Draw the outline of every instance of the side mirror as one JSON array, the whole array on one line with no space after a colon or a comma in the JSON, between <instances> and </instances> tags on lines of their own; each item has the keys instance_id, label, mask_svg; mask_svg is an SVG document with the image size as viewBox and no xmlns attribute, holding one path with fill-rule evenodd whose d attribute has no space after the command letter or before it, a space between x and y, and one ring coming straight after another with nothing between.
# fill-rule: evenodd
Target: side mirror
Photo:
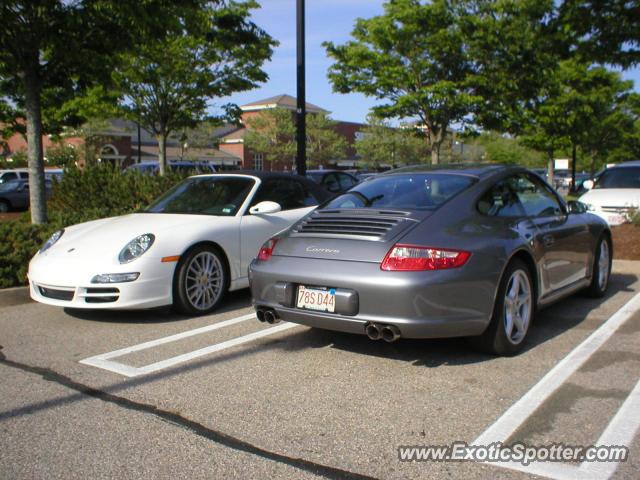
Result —
<instances>
[{"instance_id":1,"label":"side mirror","mask_svg":"<svg viewBox=\"0 0 640 480\"><path fill-rule=\"evenodd\" d=\"M586 213L588 210L588 206L583 203L578 201L572 200L567 203L568 213L571 214L579 214Z\"/></svg>"},{"instance_id":2,"label":"side mirror","mask_svg":"<svg viewBox=\"0 0 640 480\"><path fill-rule=\"evenodd\" d=\"M249 213L253 215L270 214L276 213L282 210L281 205L275 202L271 201L263 201L249 209Z\"/></svg>"},{"instance_id":3,"label":"side mirror","mask_svg":"<svg viewBox=\"0 0 640 480\"><path fill-rule=\"evenodd\" d=\"M585 180L582 184L582 187L587 190L589 190L593 189L594 185L594 181L590 179L589 180Z\"/></svg>"}]
</instances>

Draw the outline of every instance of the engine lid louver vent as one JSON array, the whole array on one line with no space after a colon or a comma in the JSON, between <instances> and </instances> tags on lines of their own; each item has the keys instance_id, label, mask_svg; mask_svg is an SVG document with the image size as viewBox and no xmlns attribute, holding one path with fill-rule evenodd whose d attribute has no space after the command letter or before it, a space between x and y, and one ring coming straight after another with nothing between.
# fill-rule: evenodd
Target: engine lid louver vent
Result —
<instances>
[{"instance_id":1,"label":"engine lid louver vent","mask_svg":"<svg viewBox=\"0 0 640 480\"><path fill-rule=\"evenodd\" d=\"M406 222L408 213L391 211L367 211L357 210L353 211L337 210L323 210L317 211L294 226L292 231L293 235L308 236L349 237L376 240L385 238L391 231L395 231L400 225Z\"/></svg>"}]
</instances>

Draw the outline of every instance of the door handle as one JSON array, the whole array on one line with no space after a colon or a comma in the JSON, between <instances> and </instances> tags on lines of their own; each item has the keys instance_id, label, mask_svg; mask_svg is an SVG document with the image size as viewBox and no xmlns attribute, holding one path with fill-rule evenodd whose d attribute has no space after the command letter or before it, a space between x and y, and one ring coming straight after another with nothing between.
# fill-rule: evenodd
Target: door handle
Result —
<instances>
[{"instance_id":1,"label":"door handle","mask_svg":"<svg viewBox=\"0 0 640 480\"><path fill-rule=\"evenodd\" d=\"M555 240L552 234L545 234L542 238L543 245L549 247L553 245Z\"/></svg>"}]
</instances>

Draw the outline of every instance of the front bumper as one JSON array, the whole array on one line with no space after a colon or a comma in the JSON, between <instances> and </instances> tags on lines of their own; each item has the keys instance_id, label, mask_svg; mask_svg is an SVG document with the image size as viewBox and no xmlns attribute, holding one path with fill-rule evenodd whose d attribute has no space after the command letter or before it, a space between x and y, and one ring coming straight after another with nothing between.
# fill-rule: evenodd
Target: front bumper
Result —
<instances>
[{"instance_id":1,"label":"front bumper","mask_svg":"<svg viewBox=\"0 0 640 480\"><path fill-rule=\"evenodd\" d=\"M616 226L620 225L629 221L629 217L630 213L625 208L621 208L617 211L604 211L600 209L591 210L590 213L593 213L607 222L609 226Z\"/></svg>"},{"instance_id":2,"label":"front bumper","mask_svg":"<svg viewBox=\"0 0 640 480\"><path fill-rule=\"evenodd\" d=\"M468 264L459 269L424 272L383 272L378 263L358 262L274 256L267 262L254 260L250 267L250 283L254 306L273 308L283 320L308 326L365 335L365 325L370 322L396 325L404 338L435 338L479 335L486 329L491 317L496 287L501 272L487 273L486 265L470 260ZM337 296L343 295L343 300L336 298L336 314L295 308L295 296L299 285L335 288Z\"/></svg>"},{"instance_id":3,"label":"front bumper","mask_svg":"<svg viewBox=\"0 0 640 480\"><path fill-rule=\"evenodd\" d=\"M172 280L176 263L161 263L159 259L143 258L126 265L106 265L102 268L95 265L69 261L59 258L36 255L30 264L28 274L31 298L39 303L62 307L85 309L136 309L153 308L172 304ZM123 273L133 271L141 272L139 278L132 282L101 284L90 283L95 275L102 273Z\"/></svg>"}]
</instances>

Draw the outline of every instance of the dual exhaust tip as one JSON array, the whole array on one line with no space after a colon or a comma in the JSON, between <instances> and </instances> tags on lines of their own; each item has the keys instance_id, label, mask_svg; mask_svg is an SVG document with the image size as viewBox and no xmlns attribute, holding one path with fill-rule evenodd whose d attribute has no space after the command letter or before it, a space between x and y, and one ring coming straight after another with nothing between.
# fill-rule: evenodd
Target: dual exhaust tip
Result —
<instances>
[{"instance_id":1,"label":"dual exhaust tip","mask_svg":"<svg viewBox=\"0 0 640 480\"><path fill-rule=\"evenodd\" d=\"M370 322L365 325L365 332L369 339L374 340L383 340L390 343L398 340L401 336L400 330L394 325L381 324Z\"/></svg>"},{"instance_id":2,"label":"dual exhaust tip","mask_svg":"<svg viewBox=\"0 0 640 480\"><path fill-rule=\"evenodd\" d=\"M256 311L256 315L258 320L263 323L273 324L278 323L280 319L277 313L274 309L266 308L258 308Z\"/></svg>"},{"instance_id":3,"label":"dual exhaust tip","mask_svg":"<svg viewBox=\"0 0 640 480\"><path fill-rule=\"evenodd\" d=\"M374 340L383 340L390 343L397 340L402 336L397 326L370 322L365 325L365 332L369 339ZM256 311L256 315L258 320L263 323L274 324L279 322L280 320L279 316L275 310L270 308L258 308Z\"/></svg>"}]
</instances>

